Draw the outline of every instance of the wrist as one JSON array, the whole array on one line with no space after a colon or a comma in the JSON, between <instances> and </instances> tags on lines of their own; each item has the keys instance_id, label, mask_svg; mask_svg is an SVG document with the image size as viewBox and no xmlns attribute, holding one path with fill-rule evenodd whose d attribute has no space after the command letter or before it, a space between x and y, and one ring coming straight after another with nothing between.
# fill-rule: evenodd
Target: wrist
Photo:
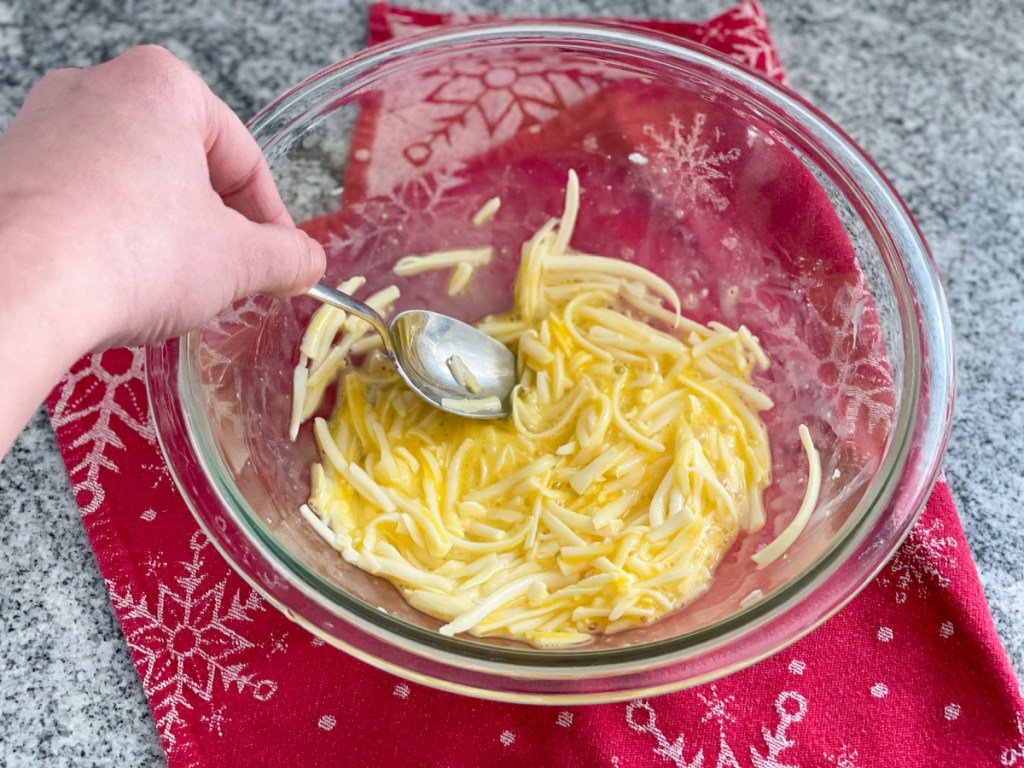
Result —
<instances>
[{"instance_id":1,"label":"wrist","mask_svg":"<svg viewBox=\"0 0 1024 768\"><path fill-rule=\"evenodd\" d=\"M33 230L14 220L22 215L6 205L0 214L0 393L0 457L53 386L76 359L97 345L102 336L87 316L77 309L75 278L72 269L65 269L58 247L46 242L46 233Z\"/></svg>"},{"instance_id":2,"label":"wrist","mask_svg":"<svg viewBox=\"0 0 1024 768\"><path fill-rule=\"evenodd\" d=\"M26 197L12 201L0 192L0 316L15 323L24 342L32 341L45 347L50 358L62 360L67 366L83 354L101 345L109 332L103 321L103 314L91 310L107 303L102 294L102 287L89 271L88 244L73 234L78 231L74 223L41 197ZM8 337L13 326L6 325L2 333Z\"/></svg>"}]
</instances>

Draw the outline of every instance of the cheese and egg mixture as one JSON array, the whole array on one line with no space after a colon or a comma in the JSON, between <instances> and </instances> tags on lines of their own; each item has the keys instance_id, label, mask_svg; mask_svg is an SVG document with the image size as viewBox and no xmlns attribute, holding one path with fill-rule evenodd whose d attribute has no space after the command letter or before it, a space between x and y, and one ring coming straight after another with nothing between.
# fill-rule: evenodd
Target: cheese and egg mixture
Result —
<instances>
[{"instance_id":1,"label":"cheese and egg mixture","mask_svg":"<svg viewBox=\"0 0 1024 768\"><path fill-rule=\"evenodd\" d=\"M546 223L523 247L512 311L477 324L516 352L520 379L512 394L512 416L483 422L444 413L422 401L402 383L366 323L325 305L316 312L304 337L296 375L292 433L317 410L327 384L337 381L339 401L330 420L315 418L314 431L323 461L313 466L311 495L301 514L347 561L390 581L413 607L446 622L440 632L510 637L540 647L573 646L655 620L693 599L707 587L714 567L741 531L754 532L766 523L760 495L770 481L770 453L765 426L757 414L773 404L751 381L753 370L769 366L756 338L744 327L734 330L714 322L706 326L681 316L679 296L665 281L638 265L574 251L570 246L579 201L578 177L570 172L563 215ZM427 269L454 269L449 293L464 289L476 268L490 261L489 248L403 258L395 270L408 275ZM770 562L799 532L815 505L809 482L808 497L790 528L758 556ZM457 357L448 365L471 399L475 379ZM399 294L392 286L367 301L386 313ZM473 220L481 227L499 207L492 199ZM811 465L818 460L805 428L800 429ZM348 293L361 287L363 278L353 278L339 287Z\"/></svg>"}]
</instances>

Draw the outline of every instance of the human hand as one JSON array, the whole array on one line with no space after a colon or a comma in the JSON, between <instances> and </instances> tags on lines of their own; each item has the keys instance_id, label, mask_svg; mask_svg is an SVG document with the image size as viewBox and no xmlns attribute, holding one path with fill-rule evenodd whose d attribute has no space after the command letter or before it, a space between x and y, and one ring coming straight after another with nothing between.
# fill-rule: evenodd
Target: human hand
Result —
<instances>
[{"instance_id":1,"label":"human hand","mask_svg":"<svg viewBox=\"0 0 1024 768\"><path fill-rule=\"evenodd\" d=\"M161 48L143 46L95 68L54 71L37 83L0 141L0 458L59 375L84 353L120 344L141 344L175 336L203 323L236 299L255 292L289 295L305 291L323 274L326 258L320 245L295 228L279 196L259 148L239 120L188 67Z\"/></svg>"},{"instance_id":2,"label":"human hand","mask_svg":"<svg viewBox=\"0 0 1024 768\"><path fill-rule=\"evenodd\" d=\"M18 115L0 137L0 246L0 285L28 285L47 280L60 317L84 351L120 344L140 344L175 336L201 324L234 300L255 292L289 295L307 290L324 272L324 249L292 225L259 149L239 120L186 65L161 48L150 46L133 49L100 67L51 72L32 89ZM17 243L9 245L12 229Z\"/></svg>"}]
</instances>

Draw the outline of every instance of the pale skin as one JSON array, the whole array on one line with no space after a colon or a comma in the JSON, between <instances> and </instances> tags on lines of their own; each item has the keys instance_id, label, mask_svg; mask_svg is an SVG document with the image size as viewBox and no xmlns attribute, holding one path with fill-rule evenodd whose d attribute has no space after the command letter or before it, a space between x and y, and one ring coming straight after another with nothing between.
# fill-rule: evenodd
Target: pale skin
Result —
<instances>
[{"instance_id":1,"label":"pale skin","mask_svg":"<svg viewBox=\"0 0 1024 768\"><path fill-rule=\"evenodd\" d=\"M325 272L323 248L293 225L260 151L237 116L187 66L161 48L146 45L95 68L52 71L31 90L17 115L0 136L0 458L65 370L81 355L113 346L147 344L176 336L202 324L236 299L258 292L281 296L302 294Z\"/></svg>"}]
</instances>

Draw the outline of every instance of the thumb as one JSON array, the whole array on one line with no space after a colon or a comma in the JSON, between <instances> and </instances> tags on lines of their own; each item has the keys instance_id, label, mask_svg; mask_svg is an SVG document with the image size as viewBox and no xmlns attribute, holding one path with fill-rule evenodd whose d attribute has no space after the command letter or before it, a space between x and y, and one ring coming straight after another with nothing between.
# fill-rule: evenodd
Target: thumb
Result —
<instances>
[{"instance_id":1,"label":"thumb","mask_svg":"<svg viewBox=\"0 0 1024 768\"><path fill-rule=\"evenodd\" d=\"M258 224L247 220L242 222L242 233L236 242L246 256L238 272L236 299L255 293L262 293L279 297L298 295L309 289L323 275L326 268L326 254L321 244L301 230L290 225L266 223Z\"/></svg>"}]
</instances>

